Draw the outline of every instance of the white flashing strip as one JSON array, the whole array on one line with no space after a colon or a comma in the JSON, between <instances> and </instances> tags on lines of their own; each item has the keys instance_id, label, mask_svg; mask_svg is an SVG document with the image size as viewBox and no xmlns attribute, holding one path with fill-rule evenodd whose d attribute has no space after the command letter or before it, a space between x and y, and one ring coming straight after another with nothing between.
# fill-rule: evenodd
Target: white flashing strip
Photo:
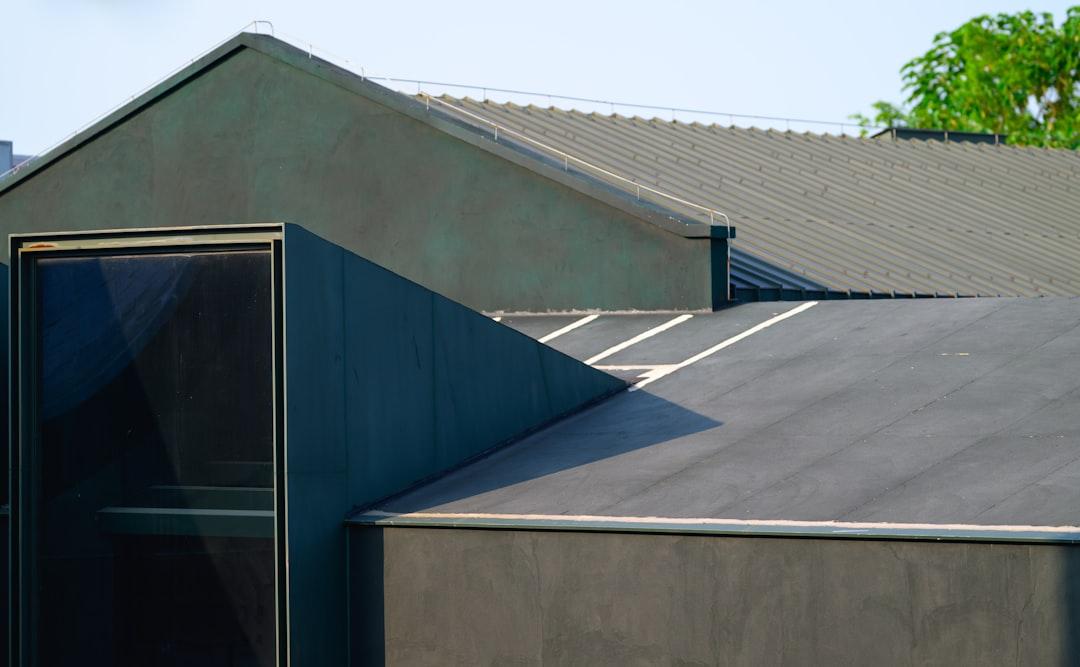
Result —
<instances>
[{"instance_id":1,"label":"white flashing strip","mask_svg":"<svg viewBox=\"0 0 1080 667\"><path fill-rule=\"evenodd\" d=\"M596 319L599 315L593 314L581 318L565 326L538 339L539 343L546 343L565 334L589 323Z\"/></svg>"},{"instance_id":2,"label":"white flashing strip","mask_svg":"<svg viewBox=\"0 0 1080 667\"><path fill-rule=\"evenodd\" d=\"M470 520L551 521L566 523L661 524L712 527L782 527L816 529L830 529L838 532L876 530L975 531L983 532L1026 533L1038 532L1080 534L1080 526L994 525L951 523L912 523L823 521L774 519L735 519L580 515L425 512L397 513L371 509L365 515L399 519L436 520Z\"/></svg>"},{"instance_id":3,"label":"white flashing strip","mask_svg":"<svg viewBox=\"0 0 1080 667\"><path fill-rule=\"evenodd\" d=\"M583 362L588 365L592 365L599 361L640 342L656 335L692 318L693 314L684 314L676 317L671 320L609 348L590 358Z\"/></svg>"},{"instance_id":4,"label":"white flashing strip","mask_svg":"<svg viewBox=\"0 0 1080 667\"><path fill-rule=\"evenodd\" d=\"M636 383L655 375L663 375L674 371L676 364L643 364L641 365L596 365L593 367L607 372L618 371L626 372L635 371L640 371L636 377Z\"/></svg>"},{"instance_id":5,"label":"white flashing strip","mask_svg":"<svg viewBox=\"0 0 1080 667\"><path fill-rule=\"evenodd\" d=\"M631 387L629 391L636 391L652 382L693 364L709 356L777 323L800 313L818 304L817 300L803 304L777 315L715 345L677 364L660 367L645 373L642 380Z\"/></svg>"}]
</instances>

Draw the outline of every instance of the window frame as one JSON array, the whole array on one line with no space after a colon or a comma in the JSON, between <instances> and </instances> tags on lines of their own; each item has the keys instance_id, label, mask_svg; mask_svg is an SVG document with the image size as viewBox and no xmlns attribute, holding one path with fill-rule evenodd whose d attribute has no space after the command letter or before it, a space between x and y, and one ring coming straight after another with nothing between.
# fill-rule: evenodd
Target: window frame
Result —
<instances>
[{"instance_id":1,"label":"window frame","mask_svg":"<svg viewBox=\"0 0 1080 667\"><path fill-rule=\"evenodd\" d=\"M37 665L36 646L37 607L36 600L36 530L33 516L39 482L40 442L38 411L40 366L37 330L37 259L48 257L87 257L116 255L269 250L271 265L273 439L272 443L274 500L275 610L276 665L288 664L288 623L287 514L285 486L284 415L284 302L283 225L242 225L244 226L122 230L61 234L27 234L10 236L9 365L9 516L10 538L9 589L9 655L11 665Z\"/></svg>"}]
</instances>

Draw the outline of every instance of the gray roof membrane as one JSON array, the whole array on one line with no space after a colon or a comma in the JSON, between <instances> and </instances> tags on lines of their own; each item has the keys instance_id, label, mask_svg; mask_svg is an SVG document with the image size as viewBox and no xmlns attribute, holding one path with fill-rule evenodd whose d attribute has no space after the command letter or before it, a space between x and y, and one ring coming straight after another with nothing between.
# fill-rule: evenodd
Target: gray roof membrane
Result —
<instances>
[{"instance_id":1,"label":"gray roof membrane","mask_svg":"<svg viewBox=\"0 0 1080 667\"><path fill-rule=\"evenodd\" d=\"M641 340L594 363L630 378L702 357L636 390L623 393L379 507L382 513L447 513L555 517L704 519L994 526L1080 526L1080 298L1007 299L823 301L764 328L757 326L802 304L756 303L690 317L650 337L640 336L675 315L601 315L547 343L584 361L635 337ZM540 339L574 320L565 316L502 317L502 323Z\"/></svg>"}]
</instances>

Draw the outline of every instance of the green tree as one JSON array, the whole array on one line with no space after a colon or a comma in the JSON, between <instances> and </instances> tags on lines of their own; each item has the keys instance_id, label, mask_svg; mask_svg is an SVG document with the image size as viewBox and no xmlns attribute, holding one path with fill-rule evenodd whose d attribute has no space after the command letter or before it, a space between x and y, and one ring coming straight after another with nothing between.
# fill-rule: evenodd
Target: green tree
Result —
<instances>
[{"instance_id":1,"label":"green tree","mask_svg":"<svg viewBox=\"0 0 1080 667\"><path fill-rule=\"evenodd\" d=\"M858 113L852 116L864 129L876 125L1007 134L1009 144L1080 148L1080 6L1070 8L1061 26L1055 26L1051 14L1029 12L978 16L952 31L936 34L931 50L905 64L901 70L904 91L908 94L904 108L882 100L873 104L873 118Z\"/></svg>"}]
</instances>

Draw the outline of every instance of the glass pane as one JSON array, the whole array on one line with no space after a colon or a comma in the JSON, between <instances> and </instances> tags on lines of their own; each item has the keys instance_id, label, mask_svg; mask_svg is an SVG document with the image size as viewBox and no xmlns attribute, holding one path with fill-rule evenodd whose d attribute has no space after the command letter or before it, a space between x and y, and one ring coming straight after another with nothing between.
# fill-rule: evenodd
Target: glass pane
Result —
<instances>
[{"instance_id":1,"label":"glass pane","mask_svg":"<svg viewBox=\"0 0 1080 667\"><path fill-rule=\"evenodd\" d=\"M42 258L37 261L37 348L39 352L37 471L33 516L36 523L36 646L41 665L273 665L275 641L273 517L273 406L271 256L267 250Z\"/></svg>"}]
</instances>

